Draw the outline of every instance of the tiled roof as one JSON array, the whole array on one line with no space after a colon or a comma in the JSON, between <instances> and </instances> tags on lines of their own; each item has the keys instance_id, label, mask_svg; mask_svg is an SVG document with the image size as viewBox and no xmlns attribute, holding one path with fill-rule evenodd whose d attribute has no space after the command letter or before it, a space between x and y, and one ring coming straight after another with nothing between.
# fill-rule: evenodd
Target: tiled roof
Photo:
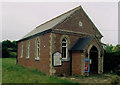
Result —
<instances>
[{"instance_id":1,"label":"tiled roof","mask_svg":"<svg viewBox=\"0 0 120 85\"><path fill-rule=\"evenodd\" d=\"M71 48L70 51L83 51L85 48L93 38L94 37L92 37L88 36L90 37L79 38L76 42Z\"/></svg>"},{"instance_id":2,"label":"tiled roof","mask_svg":"<svg viewBox=\"0 0 120 85\"><path fill-rule=\"evenodd\" d=\"M51 29L58 24L63 21L72 14L76 11L82 7L80 6L78 7L73 9L55 18L37 27L26 35L21 39L23 39L31 36L44 31Z\"/></svg>"}]
</instances>

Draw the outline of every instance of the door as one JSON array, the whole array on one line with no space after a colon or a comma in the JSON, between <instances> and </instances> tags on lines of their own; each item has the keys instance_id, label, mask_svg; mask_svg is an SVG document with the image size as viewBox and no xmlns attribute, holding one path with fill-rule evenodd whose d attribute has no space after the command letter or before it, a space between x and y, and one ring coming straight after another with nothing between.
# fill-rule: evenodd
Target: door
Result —
<instances>
[{"instance_id":1,"label":"door","mask_svg":"<svg viewBox=\"0 0 120 85\"><path fill-rule=\"evenodd\" d=\"M96 47L94 46L93 46L90 51L90 74L97 74L98 72L98 51Z\"/></svg>"}]
</instances>

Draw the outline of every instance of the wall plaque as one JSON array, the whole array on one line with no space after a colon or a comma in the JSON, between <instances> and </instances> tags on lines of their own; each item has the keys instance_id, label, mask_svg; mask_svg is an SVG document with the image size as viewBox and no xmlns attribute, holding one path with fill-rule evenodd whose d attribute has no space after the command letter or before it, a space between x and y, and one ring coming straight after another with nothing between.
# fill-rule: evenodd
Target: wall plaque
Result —
<instances>
[{"instance_id":1,"label":"wall plaque","mask_svg":"<svg viewBox=\"0 0 120 85\"><path fill-rule=\"evenodd\" d=\"M61 60L62 56L60 52L56 51L57 52L53 53L53 66L58 66L62 65Z\"/></svg>"}]
</instances>

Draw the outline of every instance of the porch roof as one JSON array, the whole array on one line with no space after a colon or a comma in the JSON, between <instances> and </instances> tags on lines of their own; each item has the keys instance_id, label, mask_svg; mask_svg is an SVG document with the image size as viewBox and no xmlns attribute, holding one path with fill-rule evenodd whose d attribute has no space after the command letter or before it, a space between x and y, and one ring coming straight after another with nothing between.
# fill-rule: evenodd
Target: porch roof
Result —
<instances>
[{"instance_id":1,"label":"porch roof","mask_svg":"<svg viewBox=\"0 0 120 85\"><path fill-rule=\"evenodd\" d=\"M94 37L92 37L88 36L90 37L79 38L76 42L71 48L70 51L83 51L85 48L93 38Z\"/></svg>"}]
</instances>

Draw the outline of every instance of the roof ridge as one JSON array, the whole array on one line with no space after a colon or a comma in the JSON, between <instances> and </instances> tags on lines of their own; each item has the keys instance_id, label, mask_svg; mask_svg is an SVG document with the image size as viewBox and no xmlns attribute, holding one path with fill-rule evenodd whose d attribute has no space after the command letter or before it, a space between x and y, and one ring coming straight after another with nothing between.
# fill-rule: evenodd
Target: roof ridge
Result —
<instances>
[{"instance_id":1,"label":"roof ridge","mask_svg":"<svg viewBox=\"0 0 120 85\"><path fill-rule=\"evenodd\" d=\"M62 14L57 16L58 17L54 17L54 18L49 20L42 24L41 24L35 28L35 29L45 24L58 18L74 10L82 8L81 4L80 6L74 8Z\"/></svg>"},{"instance_id":2,"label":"roof ridge","mask_svg":"<svg viewBox=\"0 0 120 85\"><path fill-rule=\"evenodd\" d=\"M63 13L60 15L50 20L49 20L42 24L38 26L28 33L22 38L25 38L31 36L40 32L50 29L59 24L59 22L64 21L67 17L71 16L74 12L82 8L81 6L82 5L78 6L64 13Z\"/></svg>"}]
</instances>

